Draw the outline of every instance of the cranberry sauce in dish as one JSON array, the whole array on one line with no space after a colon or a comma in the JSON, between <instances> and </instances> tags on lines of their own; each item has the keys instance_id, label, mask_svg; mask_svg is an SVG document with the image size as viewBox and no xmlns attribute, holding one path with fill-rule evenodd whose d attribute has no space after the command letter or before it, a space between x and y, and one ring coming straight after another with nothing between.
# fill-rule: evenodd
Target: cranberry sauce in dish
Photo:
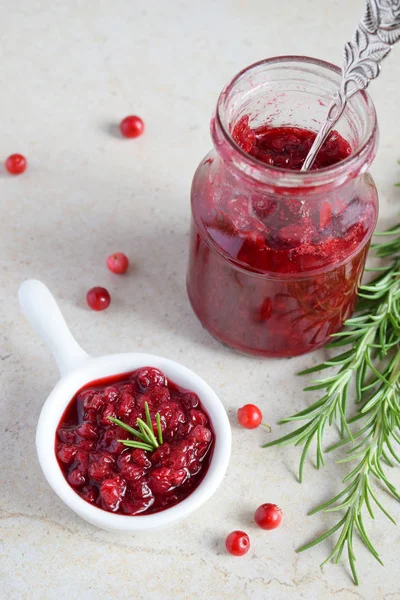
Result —
<instances>
[{"instance_id":1,"label":"cranberry sauce in dish","mask_svg":"<svg viewBox=\"0 0 400 600\"><path fill-rule=\"evenodd\" d=\"M126 515L150 514L164 510L182 501L196 489L206 474L211 460L215 438L209 418L195 393L181 388L172 382L160 370L150 367L144 367L133 372L96 381L87 385L76 394L65 410L56 431L55 450L59 465L68 483L84 500L106 511ZM145 422L147 416L150 420L158 448L151 450L124 445L142 442L131 433L109 419L115 419L136 430L141 419Z\"/></svg>"}]
</instances>

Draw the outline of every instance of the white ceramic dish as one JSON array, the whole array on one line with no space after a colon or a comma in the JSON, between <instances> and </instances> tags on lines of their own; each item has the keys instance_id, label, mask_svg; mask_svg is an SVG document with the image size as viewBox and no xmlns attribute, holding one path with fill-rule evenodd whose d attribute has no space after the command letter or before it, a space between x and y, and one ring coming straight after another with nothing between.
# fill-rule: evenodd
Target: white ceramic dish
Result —
<instances>
[{"instance_id":1,"label":"white ceramic dish","mask_svg":"<svg viewBox=\"0 0 400 600\"><path fill-rule=\"evenodd\" d=\"M78 515L93 525L109 531L133 532L166 526L186 517L210 498L219 486L224 476L229 462L231 447L231 428L224 408L218 397L206 382L191 370L171 360L150 354L136 353L113 354L94 358L89 356L77 343L70 332L54 298L46 286L38 280L27 280L20 286L19 299L22 312L48 345L59 367L61 378L45 402L39 418L36 435L36 444L39 461L45 477L58 496ZM196 393L199 397L211 420L215 435L215 447L207 473L201 483L185 500L174 506L158 513L139 516L128 516L110 513L96 507L83 500L69 485L62 474L55 455L55 432L65 408L79 389L93 381L113 375L126 373L144 366L152 366L161 370L175 383Z\"/></svg>"}]
</instances>

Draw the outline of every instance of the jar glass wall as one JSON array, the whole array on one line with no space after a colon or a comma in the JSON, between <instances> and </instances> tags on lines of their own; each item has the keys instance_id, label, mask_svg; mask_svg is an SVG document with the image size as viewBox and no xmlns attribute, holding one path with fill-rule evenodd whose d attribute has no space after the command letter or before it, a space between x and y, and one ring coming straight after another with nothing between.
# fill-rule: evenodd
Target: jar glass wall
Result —
<instances>
[{"instance_id":1,"label":"jar glass wall","mask_svg":"<svg viewBox=\"0 0 400 600\"><path fill-rule=\"evenodd\" d=\"M192 188L192 223L187 284L190 301L201 323L220 341L241 351L264 356L294 356L324 345L331 334L339 330L353 310L371 236L377 220L378 202L375 186L367 170L374 157L377 141L376 112L368 95L362 92L352 98L335 131L350 144L351 154L336 164L306 173L271 166L250 155L234 141L232 133L245 116L252 130L266 125L271 128L287 126L316 131L324 118L329 104L340 80L340 69L327 63L303 57L279 57L258 63L241 72L221 93L211 127L214 149L201 163L194 177Z\"/></svg>"}]
</instances>

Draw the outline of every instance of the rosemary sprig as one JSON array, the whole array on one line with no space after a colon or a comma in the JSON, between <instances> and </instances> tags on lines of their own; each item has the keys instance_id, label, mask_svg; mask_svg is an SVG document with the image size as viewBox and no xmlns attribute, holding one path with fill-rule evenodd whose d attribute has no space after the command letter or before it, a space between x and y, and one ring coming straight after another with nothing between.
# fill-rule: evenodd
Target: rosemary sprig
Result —
<instances>
[{"instance_id":1,"label":"rosemary sprig","mask_svg":"<svg viewBox=\"0 0 400 600\"><path fill-rule=\"evenodd\" d=\"M391 257L390 264L375 270L379 273L372 282L360 287L356 316L346 322L343 331L335 335L330 347L349 347L339 355L319 365L303 371L300 375L318 372L328 368L335 369L334 375L316 380L304 390L324 390L322 396L310 406L281 422L302 421L306 422L290 433L264 446L284 445L291 444L303 446L299 468L299 480L302 481L304 465L311 443L316 440L316 468L324 466L324 452L323 443L326 426L334 423L340 426L341 440L326 451L349 448L345 457L337 462L357 461L356 465L343 480L344 487L340 493L309 513L345 511L343 515L333 527L313 541L298 549L303 551L321 542L339 531L339 537L331 553L325 562L331 560L338 563L346 546L354 582L358 585L353 544L353 535L357 531L363 543L376 559L381 562L379 555L368 536L363 522L364 508L374 518L373 508L374 504L393 522L392 518L379 500L375 483L380 482L394 498L400 500L400 495L385 473L384 465L392 467L396 463L400 463L400 459L394 447L394 443L400 443L400 263L400 225L396 226L380 235L393 237L372 246L379 258ZM347 416L348 390L351 382L355 382L356 396L359 411L353 419ZM358 430L354 431L352 425L361 422Z\"/></svg>"},{"instance_id":2,"label":"rosemary sprig","mask_svg":"<svg viewBox=\"0 0 400 600\"><path fill-rule=\"evenodd\" d=\"M127 431L140 440L141 441L121 439L117 441L128 447L146 450L151 452L158 448L163 442L160 413L156 413L155 417L157 430L157 439L154 433L148 403L145 401L145 414L147 423L140 418L137 418L136 422L138 429L133 428L119 419L109 416L108 419L115 424Z\"/></svg>"}]
</instances>

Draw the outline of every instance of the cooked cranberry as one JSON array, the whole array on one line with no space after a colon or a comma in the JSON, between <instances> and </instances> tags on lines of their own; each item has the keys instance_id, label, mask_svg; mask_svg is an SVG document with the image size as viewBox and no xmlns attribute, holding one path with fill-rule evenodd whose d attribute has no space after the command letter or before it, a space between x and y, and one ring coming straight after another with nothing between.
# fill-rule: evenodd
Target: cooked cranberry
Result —
<instances>
[{"instance_id":1,"label":"cooked cranberry","mask_svg":"<svg viewBox=\"0 0 400 600\"><path fill-rule=\"evenodd\" d=\"M91 392L90 394L84 396L83 399L83 404L85 409L87 410L92 409L90 410L98 411L100 408L105 402L105 397L102 395Z\"/></svg>"},{"instance_id":2,"label":"cooked cranberry","mask_svg":"<svg viewBox=\"0 0 400 600\"><path fill-rule=\"evenodd\" d=\"M150 473L149 482L150 487L154 494L162 494L171 490L175 487L181 485L187 477L187 471L183 469L176 471L166 467L160 467L155 469Z\"/></svg>"},{"instance_id":3,"label":"cooked cranberry","mask_svg":"<svg viewBox=\"0 0 400 600\"><path fill-rule=\"evenodd\" d=\"M57 456L59 460L66 464L71 464L74 460L77 451L77 447L69 444L65 444L63 443L58 445Z\"/></svg>"},{"instance_id":4,"label":"cooked cranberry","mask_svg":"<svg viewBox=\"0 0 400 600\"><path fill-rule=\"evenodd\" d=\"M198 425L205 425L209 422L208 421L207 417L204 412L195 409L191 409L193 410L190 410L190 417L193 424Z\"/></svg>"},{"instance_id":5,"label":"cooked cranberry","mask_svg":"<svg viewBox=\"0 0 400 600\"><path fill-rule=\"evenodd\" d=\"M117 412L118 417L123 419L129 416L135 407L135 401L134 396L128 393L124 393L122 396L121 401L116 412Z\"/></svg>"},{"instance_id":6,"label":"cooked cranberry","mask_svg":"<svg viewBox=\"0 0 400 600\"><path fill-rule=\"evenodd\" d=\"M110 453L103 452L99 452L90 454L88 472L90 478L97 482L101 482L111 476L113 472L114 458Z\"/></svg>"},{"instance_id":7,"label":"cooked cranberry","mask_svg":"<svg viewBox=\"0 0 400 600\"><path fill-rule=\"evenodd\" d=\"M113 512L117 511L126 491L126 483L121 476L117 476L112 478L104 480L100 488L100 496L103 504L106 509Z\"/></svg>"},{"instance_id":8,"label":"cooked cranberry","mask_svg":"<svg viewBox=\"0 0 400 600\"><path fill-rule=\"evenodd\" d=\"M98 491L96 487L94 486L88 485L90 486L84 486L81 491L81 495L86 501L91 503L95 503L98 497Z\"/></svg>"},{"instance_id":9,"label":"cooked cranberry","mask_svg":"<svg viewBox=\"0 0 400 600\"><path fill-rule=\"evenodd\" d=\"M143 391L152 385L166 385L166 380L165 376L162 372L155 368L150 367L146 367L138 370L136 377L139 384Z\"/></svg>"},{"instance_id":10,"label":"cooked cranberry","mask_svg":"<svg viewBox=\"0 0 400 600\"><path fill-rule=\"evenodd\" d=\"M101 415L100 419L100 423L103 425L110 425L110 422L109 417L116 418L116 410L114 404L108 403L105 407Z\"/></svg>"},{"instance_id":11,"label":"cooked cranberry","mask_svg":"<svg viewBox=\"0 0 400 600\"><path fill-rule=\"evenodd\" d=\"M145 451L144 451L140 449L134 449L131 453L131 460L140 466L147 469L151 467L152 463L149 459Z\"/></svg>"},{"instance_id":12,"label":"cooked cranberry","mask_svg":"<svg viewBox=\"0 0 400 600\"><path fill-rule=\"evenodd\" d=\"M153 465L155 465L162 464L165 458L165 457L169 455L171 451L171 449L170 445L166 442L163 443L163 444L150 455L150 459Z\"/></svg>"},{"instance_id":13,"label":"cooked cranberry","mask_svg":"<svg viewBox=\"0 0 400 600\"><path fill-rule=\"evenodd\" d=\"M62 428L57 431L57 434L60 440L63 442L71 444L75 442L76 442L77 436L76 427L72 427L74 428Z\"/></svg>"},{"instance_id":14,"label":"cooked cranberry","mask_svg":"<svg viewBox=\"0 0 400 600\"><path fill-rule=\"evenodd\" d=\"M190 410L191 408L195 408L199 405L199 400L196 394L189 392L182 395L181 396L180 400L182 404L186 410Z\"/></svg>"},{"instance_id":15,"label":"cooked cranberry","mask_svg":"<svg viewBox=\"0 0 400 600\"><path fill-rule=\"evenodd\" d=\"M68 477L68 481L71 485L75 487L79 487L83 486L86 482L86 479L84 475L80 470L76 468L69 472Z\"/></svg>"},{"instance_id":16,"label":"cooked cranberry","mask_svg":"<svg viewBox=\"0 0 400 600\"><path fill-rule=\"evenodd\" d=\"M83 450L78 450L75 457L77 468L82 474L87 475L88 471L89 459L89 453Z\"/></svg>"},{"instance_id":17,"label":"cooked cranberry","mask_svg":"<svg viewBox=\"0 0 400 600\"><path fill-rule=\"evenodd\" d=\"M83 450L87 452L89 452L96 449L96 441L92 440L85 440L85 439L78 442L77 447L79 450Z\"/></svg>"},{"instance_id":18,"label":"cooked cranberry","mask_svg":"<svg viewBox=\"0 0 400 600\"><path fill-rule=\"evenodd\" d=\"M134 373L119 376L92 384L78 393L68 406L57 430L55 450L62 472L72 487L83 499L99 508L128 515L154 513L174 505L186 498L201 482L210 462L212 439L211 429L204 426L209 422L196 395L167 381L164 375L156 369L146 367ZM164 442L153 452L125 446L121 441L135 439L129 431L109 421L108 416L119 417L123 422L137 429L137 418L147 419L144 405L148 402L153 429L157 435L156 412L162 413L161 425Z\"/></svg>"},{"instance_id":19,"label":"cooked cranberry","mask_svg":"<svg viewBox=\"0 0 400 600\"><path fill-rule=\"evenodd\" d=\"M118 388L114 386L107 386L104 390L103 394L108 403L113 403L117 401L120 395L120 392Z\"/></svg>"},{"instance_id":20,"label":"cooked cranberry","mask_svg":"<svg viewBox=\"0 0 400 600\"><path fill-rule=\"evenodd\" d=\"M122 466L120 471L122 476L128 481L137 481L142 478L145 472L144 468L134 463L127 463Z\"/></svg>"},{"instance_id":21,"label":"cooked cranberry","mask_svg":"<svg viewBox=\"0 0 400 600\"><path fill-rule=\"evenodd\" d=\"M193 430L191 433L191 437L195 438L197 441L202 442L210 442L212 438L212 436L211 431L207 428L200 425L197 425Z\"/></svg>"},{"instance_id":22,"label":"cooked cranberry","mask_svg":"<svg viewBox=\"0 0 400 600\"><path fill-rule=\"evenodd\" d=\"M78 433L80 437L91 440L96 439L98 435L98 432L97 427L90 423L85 422L77 428L77 433Z\"/></svg>"}]
</instances>

